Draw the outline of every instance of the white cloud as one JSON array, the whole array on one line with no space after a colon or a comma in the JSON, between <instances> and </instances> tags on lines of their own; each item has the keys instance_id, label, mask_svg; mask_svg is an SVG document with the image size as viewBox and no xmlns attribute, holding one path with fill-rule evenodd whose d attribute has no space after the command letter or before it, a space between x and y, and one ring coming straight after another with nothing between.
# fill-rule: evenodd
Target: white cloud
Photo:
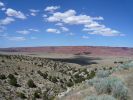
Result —
<instances>
[{"instance_id":1,"label":"white cloud","mask_svg":"<svg viewBox=\"0 0 133 100\"><path fill-rule=\"evenodd\" d=\"M64 27L60 27L63 32L68 32L70 30L68 28Z\"/></svg>"},{"instance_id":2,"label":"white cloud","mask_svg":"<svg viewBox=\"0 0 133 100\"><path fill-rule=\"evenodd\" d=\"M31 29L33 28L29 29L29 31L38 32L40 31L37 29Z\"/></svg>"},{"instance_id":3,"label":"white cloud","mask_svg":"<svg viewBox=\"0 0 133 100\"><path fill-rule=\"evenodd\" d=\"M49 6L45 8L44 11L53 12L61 7L59 6Z\"/></svg>"},{"instance_id":4,"label":"white cloud","mask_svg":"<svg viewBox=\"0 0 133 100\"><path fill-rule=\"evenodd\" d=\"M5 13L9 16L10 16L21 19L26 19L26 17L21 11L17 11L13 9L9 8L8 8Z\"/></svg>"},{"instance_id":5,"label":"white cloud","mask_svg":"<svg viewBox=\"0 0 133 100\"><path fill-rule=\"evenodd\" d=\"M30 12L36 13L40 11L40 10L33 9L29 9Z\"/></svg>"},{"instance_id":6,"label":"white cloud","mask_svg":"<svg viewBox=\"0 0 133 100\"><path fill-rule=\"evenodd\" d=\"M4 7L0 9L2 10L0 11L5 11L7 9Z\"/></svg>"},{"instance_id":7,"label":"white cloud","mask_svg":"<svg viewBox=\"0 0 133 100\"><path fill-rule=\"evenodd\" d=\"M31 37L32 40L38 39L35 37Z\"/></svg>"},{"instance_id":8,"label":"white cloud","mask_svg":"<svg viewBox=\"0 0 133 100\"><path fill-rule=\"evenodd\" d=\"M98 17L93 17L86 15L81 15L83 14L77 15L77 14L75 10L71 10L71 9L63 13L59 12L56 12L52 14L52 15L47 18L48 23L49 22L52 22L63 23L71 25L83 25L84 27L83 31L87 31L88 34L96 34L104 36L116 36L120 35L120 32L116 30L109 28L104 25L99 23L98 21L100 21L104 20L104 18L100 16Z\"/></svg>"},{"instance_id":9,"label":"white cloud","mask_svg":"<svg viewBox=\"0 0 133 100\"><path fill-rule=\"evenodd\" d=\"M25 37L21 37L17 36L19 37L15 36L13 37L5 37L9 40L14 41L25 41L27 39Z\"/></svg>"},{"instance_id":10,"label":"white cloud","mask_svg":"<svg viewBox=\"0 0 133 100\"><path fill-rule=\"evenodd\" d=\"M6 17L5 19L0 20L0 25L5 25L9 24L14 21L16 20L10 17Z\"/></svg>"},{"instance_id":11,"label":"white cloud","mask_svg":"<svg viewBox=\"0 0 133 100\"><path fill-rule=\"evenodd\" d=\"M0 26L0 32L3 32L6 28L4 26Z\"/></svg>"},{"instance_id":12,"label":"white cloud","mask_svg":"<svg viewBox=\"0 0 133 100\"><path fill-rule=\"evenodd\" d=\"M68 35L72 36L76 35L74 33L69 33Z\"/></svg>"},{"instance_id":13,"label":"white cloud","mask_svg":"<svg viewBox=\"0 0 133 100\"><path fill-rule=\"evenodd\" d=\"M4 7L5 6L3 2L0 1L0 7Z\"/></svg>"},{"instance_id":14,"label":"white cloud","mask_svg":"<svg viewBox=\"0 0 133 100\"><path fill-rule=\"evenodd\" d=\"M45 31L49 33L53 33L60 34L61 33L60 30L51 28L50 28Z\"/></svg>"},{"instance_id":15,"label":"white cloud","mask_svg":"<svg viewBox=\"0 0 133 100\"><path fill-rule=\"evenodd\" d=\"M89 39L89 37L84 35L81 37L84 39Z\"/></svg>"},{"instance_id":16,"label":"white cloud","mask_svg":"<svg viewBox=\"0 0 133 100\"><path fill-rule=\"evenodd\" d=\"M34 13L30 13L31 16L36 16L38 14Z\"/></svg>"},{"instance_id":17,"label":"white cloud","mask_svg":"<svg viewBox=\"0 0 133 100\"><path fill-rule=\"evenodd\" d=\"M55 25L59 26L63 26L63 23L56 23Z\"/></svg>"},{"instance_id":18,"label":"white cloud","mask_svg":"<svg viewBox=\"0 0 133 100\"><path fill-rule=\"evenodd\" d=\"M45 14L44 13L42 17L45 18L48 16Z\"/></svg>"},{"instance_id":19,"label":"white cloud","mask_svg":"<svg viewBox=\"0 0 133 100\"><path fill-rule=\"evenodd\" d=\"M25 37L17 36L10 36L6 33L4 34L0 34L0 38L1 37L5 39L7 39L13 41L25 41L27 39Z\"/></svg>"},{"instance_id":20,"label":"white cloud","mask_svg":"<svg viewBox=\"0 0 133 100\"><path fill-rule=\"evenodd\" d=\"M39 11L40 10L30 9L29 9L31 17L32 16L36 16Z\"/></svg>"},{"instance_id":21,"label":"white cloud","mask_svg":"<svg viewBox=\"0 0 133 100\"><path fill-rule=\"evenodd\" d=\"M30 33L30 31L24 30L20 31L16 31L17 33L24 34L25 35Z\"/></svg>"}]
</instances>

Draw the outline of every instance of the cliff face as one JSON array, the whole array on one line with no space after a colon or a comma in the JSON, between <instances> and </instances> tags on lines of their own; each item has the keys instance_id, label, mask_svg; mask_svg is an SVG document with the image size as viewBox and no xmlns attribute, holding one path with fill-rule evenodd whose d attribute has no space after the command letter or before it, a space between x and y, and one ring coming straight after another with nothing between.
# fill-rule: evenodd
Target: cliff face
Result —
<instances>
[{"instance_id":1,"label":"cliff face","mask_svg":"<svg viewBox=\"0 0 133 100\"><path fill-rule=\"evenodd\" d=\"M133 48L121 47L102 47L86 46L59 46L57 47L28 47L12 48L1 48L0 51L13 52L42 52L53 53L57 53L72 54L86 54L97 55L101 55L105 56L108 55L114 56L112 55L117 56L133 56Z\"/></svg>"}]
</instances>

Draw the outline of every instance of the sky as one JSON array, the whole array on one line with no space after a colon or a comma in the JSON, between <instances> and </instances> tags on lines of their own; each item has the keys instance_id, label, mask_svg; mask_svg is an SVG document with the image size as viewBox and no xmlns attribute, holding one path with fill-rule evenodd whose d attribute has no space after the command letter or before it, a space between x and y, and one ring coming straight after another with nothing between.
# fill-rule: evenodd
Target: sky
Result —
<instances>
[{"instance_id":1,"label":"sky","mask_svg":"<svg viewBox=\"0 0 133 100\"><path fill-rule=\"evenodd\" d=\"M0 0L0 48L13 47L29 47L44 46L103 46L124 47L133 47L133 10L133 0Z\"/></svg>"}]
</instances>

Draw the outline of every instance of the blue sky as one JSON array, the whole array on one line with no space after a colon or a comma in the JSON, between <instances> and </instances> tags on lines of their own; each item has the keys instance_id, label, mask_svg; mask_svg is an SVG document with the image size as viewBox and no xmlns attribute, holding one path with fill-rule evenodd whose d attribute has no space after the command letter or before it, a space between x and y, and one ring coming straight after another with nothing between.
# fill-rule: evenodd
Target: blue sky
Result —
<instances>
[{"instance_id":1,"label":"blue sky","mask_svg":"<svg viewBox=\"0 0 133 100\"><path fill-rule=\"evenodd\" d=\"M131 0L76 0L70 0L72 1L66 0L12 0L0 0L0 48L7 47L15 47L38 46L104 46L133 47L133 35L132 31L133 27L133 5L132 7L133 1Z\"/></svg>"}]
</instances>

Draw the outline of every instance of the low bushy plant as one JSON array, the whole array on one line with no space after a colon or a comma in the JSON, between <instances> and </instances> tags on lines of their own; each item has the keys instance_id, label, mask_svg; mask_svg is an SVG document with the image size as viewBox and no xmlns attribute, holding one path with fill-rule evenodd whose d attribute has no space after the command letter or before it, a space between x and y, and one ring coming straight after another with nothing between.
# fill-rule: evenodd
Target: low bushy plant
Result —
<instances>
[{"instance_id":1,"label":"low bushy plant","mask_svg":"<svg viewBox=\"0 0 133 100\"><path fill-rule=\"evenodd\" d=\"M113 96L107 95L103 94L105 95L98 96L98 100L116 100Z\"/></svg>"},{"instance_id":2,"label":"low bushy plant","mask_svg":"<svg viewBox=\"0 0 133 100\"><path fill-rule=\"evenodd\" d=\"M112 92L113 96L120 99L121 100L127 100L128 96L128 90L126 86L125 88L125 86L121 81L117 81L113 84L112 88Z\"/></svg>"},{"instance_id":3,"label":"low bushy plant","mask_svg":"<svg viewBox=\"0 0 133 100\"><path fill-rule=\"evenodd\" d=\"M40 90L36 90L34 93L34 98L41 98L41 91Z\"/></svg>"},{"instance_id":4,"label":"low bushy plant","mask_svg":"<svg viewBox=\"0 0 133 100\"><path fill-rule=\"evenodd\" d=\"M15 78L13 74L9 74L8 77L10 80L9 79L9 84L15 86L19 86L17 83L17 79Z\"/></svg>"},{"instance_id":5,"label":"low bushy plant","mask_svg":"<svg viewBox=\"0 0 133 100\"><path fill-rule=\"evenodd\" d=\"M124 84L121 80L115 77L108 77L104 78L95 78L91 80L88 81L89 84L94 86L98 94L111 94L115 97L121 100L127 100L128 94L128 90Z\"/></svg>"},{"instance_id":6,"label":"low bushy plant","mask_svg":"<svg viewBox=\"0 0 133 100\"><path fill-rule=\"evenodd\" d=\"M105 95L99 95L101 96L94 95L86 97L84 100L117 100L115 98L109 95L103 94Z\"/></svg>"},{"instance_id":7,"label":"low bushy plant","mask_svg":"<svg viewBox=\"0 0 133 100\"><path fill-rule=\"evenodd\" d=\"M109 71L105 70L99 70L96 74L97 77L100 78L108 77L111 73Z\"/></svg>"},{"instance_id":8,"label":"low bushy plant","mask_svg":"<svg viewBox=\"0 0 133 100\"><path fill-rule=\"evenodd\" d=\"M36 86L33 80L31 78L29 81L28 79L27 85L31 88L36 88Z\"/></svg>"},{"instance_id":9,"label":"low bushy plant","mask_svg":"<svg viewBox=\"0 0 133 100\"><path fill-rule=\"evenodd\" d=\"M6 77L3 73L2 75L1 73L0 78L2 80L6 79Z\"/></svg>"},{"instance_id":10,"label":"low bushy plant","mask_svg":"<svg viewBox=\"0 0 133 100\"><path fill-rule=\"evenodd\" d=\"M22 99L26 99L27 98L24 93L20 92L18 92L18 97L20 97Z\"/></svg>"}]
</instances>

